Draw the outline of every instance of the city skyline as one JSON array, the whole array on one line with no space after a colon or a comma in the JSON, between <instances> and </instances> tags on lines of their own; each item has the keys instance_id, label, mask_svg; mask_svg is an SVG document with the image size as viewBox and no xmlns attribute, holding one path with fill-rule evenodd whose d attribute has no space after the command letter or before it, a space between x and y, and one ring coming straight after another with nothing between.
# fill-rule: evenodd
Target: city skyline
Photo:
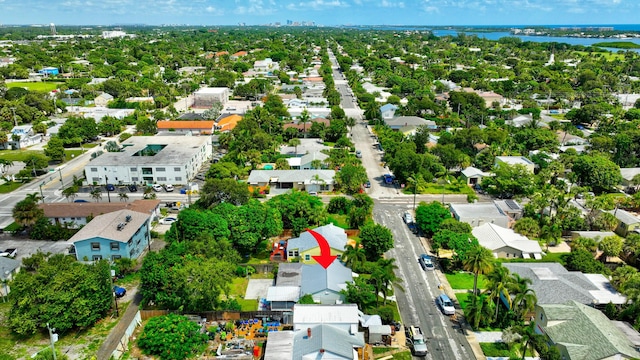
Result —
<instances>
[{"instance_id":1,"label":"city skyline","mask_svg":"<svg viewBox=\"0 0 640 360\"><path fill-rule=\"evenodd\" d=\"M208 0L68 0L49 2L42 0L27 0L20 2L0 1L3 11L0 17L0 24L8 25L19 24L100 25L123 24L145 24L150 25L173 24L196 25L235 25L239 24L254 25L294 22L331 26L339 25L498 25L611 24L636 24L640 3L634 0L385 0L277 0L240 0L230 1Z\"/></svg>"}]
</instances>

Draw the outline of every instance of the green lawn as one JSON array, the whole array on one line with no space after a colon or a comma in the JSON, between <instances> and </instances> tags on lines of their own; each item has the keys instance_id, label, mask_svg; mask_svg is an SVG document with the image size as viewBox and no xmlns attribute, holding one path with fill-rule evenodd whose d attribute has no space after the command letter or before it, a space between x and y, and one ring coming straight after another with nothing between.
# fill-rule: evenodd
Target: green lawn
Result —
<instances>
[{"instance_id":1,"label":"green lawn","mask_svg":"<svg viewBox=\"0 0 640 360\"><path fill-rule=\"evenodd\" d=\"M468 300L471 294L472 293L466 292L468 293L456 293L455 295L458 302L461 308L464 310L469 303Z\"/></svg>"},{"instance_id":2,"label":"green lawn","mask_svg":"<svg viewBox=\"0 0 640 360\"><path fill-rule=\"evenodd\" d=\"M426 183L428 184L422 184L418 187L419 193L424 194L465 194L470 195L475 194L473 190L467 185L463 183L461 184L447 184L445 187L441 184ZM413 194L413 190L410 187L402 191L409 195Z\"/></svg>"},{"instance_id":3,"label":"green lawn","mask_svg":"<svg viewBox=\"0 0 640 360\"><path fill-rule=\"evenodd\" d=\"M58 88L58 85L63 84L58 82L13 82L6 84L7 88L19 87L26 88L31 91L40 91L49 92Z\"/></svg>"},{"instance_id":4,"label":"green lawn","mask_svg":"<svg viewBox=\"0 0 640 360\"><path fill-rule=\"evenodd\" d=\"M474 275L470 273L464 272L457 272L455 273L449 273L445 274L448 281L453 289L473 289ZM480 275L478 278L478 289L484 288L486 280L484 276Z\"/></svg>"},{"instance_id":5,"label":"green lawn","mask_svg":"<svg viewBox=\"0 0 640 360\"><path fill-rule=\"evenodd\" d=\"M601 56L608 61L620 60L623 61L624 59L624 55L615 53L607 52L592 52L590 57L599 57ZM575 53L582 55L586 55L590 53L583 51L575 51Z\"/></svg>"},{"instance_id":6,"label":"green lawn","mask_svg":"<svg viewBox=\"0 0 640 360\"><path fill-rule=\"evenodd\" d=\"M328 217L328 223L332 223L336 226L345 229L350 229L350 227L348 224L347 217L346 215L336 214L329 214Z\"/></svg>"},{"instance_id":7,"label":"green lawn","mask_svg":"<svg viewBox=\"0 0 640 360\"><path fill-rule=\"evenodd\" d=\"M502 263L524 263L547 262L554 262L562 264L564 267L565 263L563 256L569 253L555 253L547 252L545 256L543 256L541 260L531 259L514 258L508 259L500 258L496 260ZM544 245L543 248L544 250Z\"/></svg>"},{"instance_id":8,"label":"green lawn","mask_svg":"<svg viewBox=\"0 0 640 360\"><path fill-rule=\"evenodd\" d=\"M238 303L239 303L241 307L241 311L257 311L258 309L258 300L256 299L236 299Z\"/></svg>"},{"instance_id":9,"label":"green lawn","mask_svg":"<svg viewBox=\"0 0 640 360\"><path fill-rule=\"evenodd\" d=\"M405 352L401 352L394 354L392 359L395 360L410 360L413 358L410 351L403 351Z\"/></svg>"},{"instance_id":10,"label":"green lawn","mask_svg":"<svg viewBox=\"0 0 640 360\"><path fill-rule=\"evenodd\" d=\"M517 358L521 358L521 350L522 346L519 344L513 344L511 348L505 343L500 342L498 343L480 343L480 346L485 356L490 357L502 357ZM525 356L530 357L535 356L529 348Z\"/></svg>"},{"instance_id":11,"label":"green lawn","mask_svg":"<svg viewBox=\"0 0 640 360\"><path fill-rule=\"evenodd\" d=\"M26 160L30 156L36 154L40 154L41 156L45 152L34 150L0 150L0 159L2 159L14 162L21 162Z\"/></svg>"},{"instance_id":12,"label":"green lawn","mask_svg":"<svg viewBox=\"0 0 640 360\"><path fill-rule=\"evenodd\" d=\"M81 155L84 151L80 149L66 149L64 150L65 156L65 158L67 161L72 159L77 156Z\"/></svg>"},{"instance_id":13,"label":"green lawn","mask_svg":"<svg viewBox=\"0 0 640 360\"><path fill-rule=\"evenodd\" d=\"M0 193L9 193L20 187L23 184L19 182L5 182L7 183L0 184Z\"/></svg>"}]
</instances>

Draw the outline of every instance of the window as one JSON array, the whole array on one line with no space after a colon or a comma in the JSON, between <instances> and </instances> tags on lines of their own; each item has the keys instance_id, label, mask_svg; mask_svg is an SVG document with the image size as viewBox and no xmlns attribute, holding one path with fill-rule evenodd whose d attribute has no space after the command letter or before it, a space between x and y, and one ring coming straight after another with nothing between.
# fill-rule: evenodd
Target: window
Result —
<instances>
[{"instance_id":1,"label":"window","mask_svg":"<svg viewBox=\"0 0 640 360\"><path fill-rule=\"evenodd\" d=\"M130 171L133 172L137 172L137 168L135 167L130 167Z\"/></svg>"},{"instance_id":2,"label":"window","mask_svg":"<svg viewBox=\"0 0 640 360\"><path fill-rule=\"evenodd\" d=\"M92 259L93 261L97 261L102 260L102 256L100 255L93 255Z\"/></svg>"},{"instance_id":3,"label":"window","mask_svg":"<svg viewBox=\"0 0 640 360\"><path fill-rule=\"evenodd\" d=\"M157 177L157 181L167 181L167 178L165 177Z\"/></svg>"},{"instance_id":4,"label":"window","mask_svg":"<svg viewBox=\"0 0 640 360\"><path fill-rule=\"evenodd\" d=\"M98 183L99 183L101 179L98 177L93 177L92 180L93 182Z\"/></svg>"},{"instance_id":5,"label":"window","mask_svg":"<svg viewBox=\"0 0 640 360\"><path fill-rule=\"evenodd\" d=\"M174 171L176 172L180 172L181 170L181 168L179 167L174 167Z\"/></svg>"},{"instance_id":6,"label":"window","mask_svg":"<svg viewBox=\"0 0 640 360\"><path fill-rule=\"evenodd\" d=\"M98 242L92 242L91 245L91 250L94 251L100 251L100 243Z\"/></svg>"},{"instance_id":7,"label":"window","mask_svg":"<svg viewBox=\"0 0 640 360\"><path fill-rule=\"evenodd\" d=\"M121 255L112 255L112 260L114 261L120 259L121 259Z\"/></svg>"},{"instance_id":8,"label":"window","mask_svg":"<svg viewBox=\"0 0 640 360\"><path fill-rule=\"evenodd\" d=\"M143 175L152 175L153 173L153 172L152 168L147 168L143 167L142 170Z\"/></svg>"},{"instance_id":9,"label":"window","mask_svg":"<svg viewBox=\"0 0 640 360\"><path fill-rule=\"evenodd\" d=\"M139 180L139 178L137 177L133 177L131 178L132 182L138 182Z\"/></svg>"},{"instance_id":10,"label":"window","mask_svg":"<svg viewBox=\"0 0 640 360\"><path fill-rule=\"evenodd\" d=\"M111 251L119 251L120 249L120 244L117 242L112 242L111 241L110 246Z\"/></svg>"},{"instance_id":11,"label":"window","mask_svg":"<svg viewBox=\"0 0 640 360\"><path fill-rule=\"evenodd\" d=\"M91 168L91 172L96 172L99 170L97 168L93 167Z\"/></svg>"},{"instance_id":12,"label":"window","mask_svg":"<svg viewBox=\"0 0 640 360\"><path fill-rule=\"evenodd\" d=\"M164 172L167 170L163 167L159 167L161 168L156 168L156 172Z\"/></svg>"},{"instance_id":13,"label":"window","mask_svg":"<svg viewBox=\"0 0 640 360\"><path fill-rule=\"evenodd\" d=\"M298 250L291 250L288 252L288 256L291 257L298 257L299 255Z\"/></svg>"},{"instance_id":14,"label":"window","mask_svg":"<svg viewBox=\"0 0 640 360\"><path fill-rule=\"evenodd\" d=\"M130 257L133 258L133 256L135 253L135 249L131 249L130 252Z\"/></svg>"},{"instance_id":15,"label":"window","mask_svg":"<svg viewBox=\"0 0 640 360\"><path fill-rule=\"evenodd\" d=\"M175 177L175 180L178 181L182 181L182 177Z\"/></svg>"},{"instance_id":16,"label":"window","mask_svg":"<svg viewBox=\"0 0 640 360\"><path fill-rule=\"evenodd\" d=\"M134 245L133 244L133 239L130 239L128 242L128 246Z\"/></svg>"},{"instance_id":17,"label":"window","mask_svg":"<svg viewBox=\"0 0 640 360\"><path fill-rule=\"evenodd\" d=\"M311 255L307 254L305 256L305 261L309 261L310 260L310 256Z\"/></svg>"}]
</instances>

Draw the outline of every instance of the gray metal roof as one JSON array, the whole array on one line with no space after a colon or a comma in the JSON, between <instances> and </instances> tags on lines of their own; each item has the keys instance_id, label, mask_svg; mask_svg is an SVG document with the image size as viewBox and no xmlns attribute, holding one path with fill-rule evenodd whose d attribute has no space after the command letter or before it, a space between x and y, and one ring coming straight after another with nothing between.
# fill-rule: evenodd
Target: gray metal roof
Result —
<instances>
[{"instance_id":1,"label":"gray metal roof","mask_svg":"<svg viewBox=\"0 0 640 360\"><path fill-rule=\"evenodd\" d=\"M14 259L6 257L0 257L0 279L3 280L9 278L9 275L11 273L16 269L20 267L20 262ZM5 274L5 272L8 272L9 274Z\"/></svg>"},{"instance_id":2,"label":"gray metal roof","mask_svg":"<svg viewBox=\"0 0 640 360\"><path fill-rule=\"evenodd\" d=\"M312 230L323 236L329 244L330 248L337 249L335 250L343 251L347 243L347 236L344 229L336 226L332 223L316 228ZM314 237L307 231L305 231L297 238L292 238L287 241L287 249L297 249L301 252L317 247L318 247L318 243Z\"/></svg>"},{"instance_id":3,"label":"gray metal roof","mask_svg":"<svg viewBox=\"0 0 640 360\"><path fill-rule=\"evenodd\" d=\"M435 122L428 120L415 116L401 116L399 117L395 117L392 119L386 119L385 122L388 126L393 127L399 127L411 125L417 126L426 125L435 125Z\"/></svg>"},{"instance_id":4,"label":"gray metal roof","mask_svg":"<svg viewBox=\"0 0 640 360\"><path fill-rule=\"evenodd\" d=\"M506 247L516 249L524 253L533 254L541 254L542 250L538 242L533 240L529 240L526 236L521 235L512 230L490 223L486 223L478 227L473 228L472 235L476 237L481 245L493 251Z\"/></svg>"},{"instance_id":5,"label":"gray metal roof","mask_svg":"<svg viewBox=\"0 0 640 360\"><path fill-rule=\"evenodd\" d=\"M127 242L149 218L151 214L146 214L139 212L128 210L120 210L97 216L76 233L69 241L71 243L100 237L101 238L123 242ZM118 225L122 223L127 224L120 230L118 230ZM127 216L131 216L130 221L127 223Z\"/></svg>"},{"instance_id":6,"label":"gray metal roof","mask_svg":"<svg viewBox=\"0 0 640 360\"><path fill-rule=\"evenodd\" d=\"M503 263L512 273L516 273L522 277L530 279L532 282L530 288L534 290L538 300L538 304L561 304L571 300L590 305L595 302L600 303L607 303L610 301L615 304L621 304L626 302L625 298L611 287L607 280L599 279L597 284L590 280L590 278L580 272L569 271L560 264L556 263Z\"/></svg>"},{"instance_id":7,"label":"gray metal roof","mask_svg":"<svg viewBox=\"0 0 640 360\"><path fill-rule=\"evenodd\" d=\"M348 268L338 261L334 261L330 266L325 269L320 264L310 265L304 264L302 268L302 274L301 295L310 294L314 294L326 290L330 290L338 292L346 288L346 283L353 281L352 271Z\"/></svg>"},{"instance_id":8,"label":"gray metal roof","mask_svg":"<svg viewBox=\"0 0 640 360\"><path fill-rule=\"evenodd\" d=\"M307 330L300 330L295 333L293 341L293 359L314 359L326 357L330 354L335 354L335 357L329 357L332 359L348 359L350 360L354 358L354 347L360 347L364 346L364 342L362 334L351 334L345 331L330 325L322 325L311 326L311 337L307 337L308 333ZM324 350L325 355L320 355L320 350Z\"/></svg>"},{"instance_id":9,"label":"gray metal roof","mask_svg":"<svg viewBox=\"0 0 640 360\"><path fill-rule=\"evenodd\" d=\"M359 322L359 314L360 312L356 304L343 304L333 305L311 304L296 304L294 306L293 325L321 324L324 323L357 325Z\"/></svg>"},{"instance_id":10,"label":"gray metal roof","mask_svg":"<svg viewBox=\"0 0 640 360\"><path fill-rule=\"evenodd\" d=\"M547 319L547 326L543 329L553 342L565 348L569 355L569 359L596 360L608 358L618 358L617 354L622 354L624 358L640 358L640 352L634 349L631 343L621 330L599 310L574 301L570 301L563 304L547 305L541 306Z\"/></svg>"},{"instance_id":11,"label":"gray metal roof","mask_svg":"<svg viewBox=\"0 0 640 360\"><path fill-rule=\"evenodd\" d=\"M264 360L293 360L293 342L295 333L292 331L280 331L276 332L268 332L267 343L265 350Z\"/></svg>"},{"instance_id":12,"label":"gray metal roof","mask_svg":"<svg viewBox=\"0 0 640 360\"><path fill-rule=\"evenodd\" d=\"M278 271L276 281L276 286L301 286L302 263L281 263L278 267Z\"/></svg>"},{"instance_id":13,"label":"gray metal roof","mask_svg":"<svg viewBox=\"0 0 640 360\"><path fill-rule=\"evenodd\" d=\"M160 137L152 136L135 136L122 143L124 147L123 152L106 152L90 161L86 166L116 166L120 165L124 166L163 165L171 166L169 165L183 166L196 154L200 152L200 148L212 140L207 136L164 136ZM132 156L137 152L144 149L147 145L167 145L154 156Z\"/></svg>"},{"instance_id":14,"label":"gray metal roof","mask_svg":"<svg viewBox=\"0 0 640 360\"><path fill-rule=\"evenodd\" d=\"M502 216L507 217L494 203L474 203L470 204L460 203L451 203L450 206L451 211L458 215L459 217L464 218L472 217L475 218L493 218Z\"/></svg>"},{"instance_id":15,"label":"gray metal roof","mask_svg":"<svg viewBox=\"0 0 640 360\"><path fill-rule=\"evenodd\" d=\"M631 213L621 209L616 209L618 210L615 210L607 211L612 214L621 222L626 225L637 224L635 223L640 223L640 218L639 218Z\"/></svg>"}]
</instances>

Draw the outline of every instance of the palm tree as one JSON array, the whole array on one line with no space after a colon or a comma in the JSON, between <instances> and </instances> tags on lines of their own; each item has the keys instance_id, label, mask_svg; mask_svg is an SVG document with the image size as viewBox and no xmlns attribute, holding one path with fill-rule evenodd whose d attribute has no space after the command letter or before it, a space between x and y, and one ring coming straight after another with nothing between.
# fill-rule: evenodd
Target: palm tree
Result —
<instances>
[{"instance_id":1,"label":"palm tree","mask_svg":"<svg viewBox=\"0 0 640 360\"><path fill-rule=\"evenodd\" d=\"M127 194L125 193L119 193L119 197L120 201L126 202L128 199L129 198Z\"/></svg>"},{"instance_id":2,"label":"palm tree","mask_svg":"<svg viewBox=\"0 0 640 360\"><path fill-rule=\"evenodd\" d=\"M475 245L467 252L467 256L463 261L463 268L467 271L474 273L474 284L473 293L477 295L477 282L479 274L487 274L493 269L494 265L493 261L494 259L493 255L490 250L486 248L479 245Z\"/></svg>"},{"instance_id":3,"label":"palm tree","mask_svg":"<svg viewBox=\"0 0 640 360\"><path fill-rule=\"evenodd\" d=\"M301 141L300 139L296 137L289 140L288 145L294 147L295 156L297 156L297 146L301 145Z\"/></svg>"},{"instance_id":4,"label":"palm tree","mask_svg":"<svg viewBox=\"0 0 640 360\"><path fill-rule=\"evenodd\" d=\"M486 275L487 279L487 291L491 300L495 302L495 320L498 320L498 313L500 306L500 299L503 298L508 302L508 307L510 310L512 306L510 292L509 293L511 277L508 268L499 265Z\"/></svg>"},{"instance_id":5,"label":"palm tree","mask_svg":"<svg viewBox=\"0 0 640 360\"><path fill-rule=\"evenodd\" d=\"M376 287L376 293L382 292L383 296L383 305L386 305L387 293L392 286L395 286L404 292L403 288L400 284L402 280L396 276L394 270L398 269L397 265L395 265L395 258L387 259L380 258L376 263L377 267L372 274L371 278L374 279L374 284Z\"/></svg>"},{"instance_id":6,"label":"palm tree","mask_svg":"<svg viewBox=\"0 0 640 360\"><path fill-rule=\"evenodd\" d=\"M483 294L479 295L472 294L469 298L470 305L469 303L464 310L466 321L471 325L473 329L478 329L482 323L483 323L492 316L491 302L487 296Z\"/></svg>"},{"instance_id":7,"label":"palm tree","mask_svg":"<svg viewBox=\"0 0 640 360\"><path fill-rule=\"evenodd\" d=\"M521 277L518 273L513 273L511 276L511 282L509 283L510 291L514 296L512 304L513 306L513 311L521 320L528 313L534 310L537 302L537 297L534 290L529 287L532 283L532 279Z\"/></svg>"},{"instance_id":8,"label":"palm tree","mask_svg":"<svg viewBox=\"0 0 640 360\"><path fill-rule=\"evenodd\" d=\"M101 192L100 188L94 188L90 193L92 198L98 202L99 202L102 196L102 192Z\"/></svg>"},{"instance_id":9,"label":"palm tree","mask_svg":"<svg viewBox=\"0 0 640 360\"><path fill-rule=\"evenodd\" d=\"M41 195L36 192L34 193L27 194L24 200L30 201L37 204L39 201L43 199Z\"/></svg>"},{"instance_id":10,"label":"palm tree","mask_svg":"<svg viewBox=\"0 0 640 360\"><path fill-rule=\"evenodd\" d=\"M63 190L62 193L69 202L71 202L77 197L78 187L75 185L71 185Z\"/></svg>"},{"instance_id":11,"label":"palm tree","mask_svg":"<svg viewBox=\"0 0 640 360\"><path fill-rule=\"evenodd\" d=\"M35 224L38 219L44 214L43 210L38 207L37 203L26 197L25 199L17 203L12 210L12 214L16 222L21 225L27 227Z\"/></svg>"},{"instance_id":12,"label":"palm tree","mask_svg":"<svg viewBox=\"0 0 640 360\"><path fill-rule=\"evenodd\" d=\"M366 260L366 255L364 249L361 245L360 240L357 240L354 245L347 244L341 258L345 265L345 266L349 267L354 271L358 272L360 267Z\"/></svg>"}]
</instances>

